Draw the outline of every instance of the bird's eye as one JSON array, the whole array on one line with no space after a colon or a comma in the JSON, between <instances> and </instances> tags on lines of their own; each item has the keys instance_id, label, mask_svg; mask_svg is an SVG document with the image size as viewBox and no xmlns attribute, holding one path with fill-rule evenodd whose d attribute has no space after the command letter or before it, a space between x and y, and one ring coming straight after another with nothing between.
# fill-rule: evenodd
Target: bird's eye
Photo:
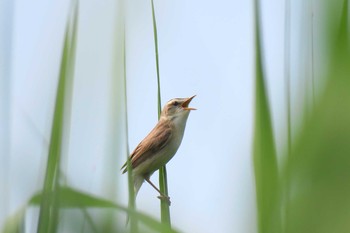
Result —
<instances>
[{"instance_id":1,"label":"bird's eye","mask_svg":"<svg viewBox=\"0 0 350 233\"><path fill-rule=\"evenodd\" d=\"M180 103L176 101L172 104L175 106L178 106L179 104Z\"/></svg>"}]
</instances>

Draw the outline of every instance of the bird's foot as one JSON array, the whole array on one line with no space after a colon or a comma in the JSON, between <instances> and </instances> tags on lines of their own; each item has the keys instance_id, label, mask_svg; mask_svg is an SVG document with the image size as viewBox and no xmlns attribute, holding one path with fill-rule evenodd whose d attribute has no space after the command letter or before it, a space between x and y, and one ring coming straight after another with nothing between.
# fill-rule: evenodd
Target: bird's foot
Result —
<instances>
[{"instance_id":1,"label":"bird's foot","mask_svg":"<svg viewBox=\"0 0 350 233\"><path fill-rule=\"evenodd\" d=\"M158 196L159 199L166 202L170 207L171 204L170 197L165 195L160 195L162 196Z\"/></svg>"}]
</instances>

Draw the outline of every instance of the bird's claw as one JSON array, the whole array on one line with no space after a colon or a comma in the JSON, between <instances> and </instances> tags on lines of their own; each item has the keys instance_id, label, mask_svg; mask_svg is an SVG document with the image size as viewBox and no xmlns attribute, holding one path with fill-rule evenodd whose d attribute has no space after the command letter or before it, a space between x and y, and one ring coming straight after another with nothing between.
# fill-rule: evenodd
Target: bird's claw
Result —
<instances>
[{"instance_id":1,"label":"bird's claw","mask_svg":"<svg viewBox=\"0 0 350 233\"><path fill-rule=\"evenodd\" d=\"M157 197L159 198L159 199L166 202L170 207L171 204L170 197L163 195Z\"/></svg>"}]
</instances>

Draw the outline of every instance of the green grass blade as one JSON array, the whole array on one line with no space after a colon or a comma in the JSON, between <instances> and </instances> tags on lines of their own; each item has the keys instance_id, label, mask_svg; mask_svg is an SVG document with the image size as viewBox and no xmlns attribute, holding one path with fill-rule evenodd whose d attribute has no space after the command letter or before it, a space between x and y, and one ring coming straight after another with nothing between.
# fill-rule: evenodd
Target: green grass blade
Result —
<instances>
[{"instance_id":1,"label":"green grass blade","mask_svg":"<svg viewBox=\"0 0 350 233\"><path fill-rule=\"evenodd\" d=\"M154 34L155 52L156 63L157 81L157 94L158 106L157 104L158 112L158 118L160 118L161 110L161 94L160 81L159 62L158 43L157 26L154 7L154 2L155 1L151 0L152 14L153 30Z\"/></svg>"},{"instance_id":2,"label":"green grass blade","mask_svg":"<svg viewBox=\"0 0 350 233\"><path fill-rule=\"evenodd\" d=\"M124 75L124 96L125 104L124 102L125 110L125 116L126 132L125 130L126 136L125 134L126 140L126 147L127 167L128 181L128 185L129 201L128 208L132 211L136 211L135 194L134 187L134 183L132 174L132 170L131 161L129 156L130 152L129 150L128 135L128 120L127 99L127 89L126 68L126 56L125 35L125 23L123 26L123 53ZM135 233L139 232L138 225L138 219L133 216L127 216L130 217L130 232Z\"/></svg>"},{"instance_id":3,"label":"green grass blade","mask_svg":"<svg viewBox=\"0 0 350 233\"><path fill-rule=\"evenodd\" d=\"M312 0L310 2L311 13L310 11L311 17L310 21L311 25L311 29L310 32L311 36L310 41L311 59L310 64L311 62L311 73L312 97L312 104L314 105L316 100L315 97L315 76L314 65L315 67L314 60L314 5Z\"/></svg>"},{"instance_id":4,"label":"green grass blade","mask_svg":"<svg viewBox=\"0 0 350 233\"><path fill-rule=\"evenodd\" d=\"M284 47L284 61L285 83L285 88L286 108L286 112L287 120L286 118L287 126L287 146L286 159L288 159L293 155L291 150L292 146L292 130L291 123L292 125L291 118L291 80L290 78L291 74L290 67L291 41L290 43L291 37L291 4L290 0L286 0L285 5L285 23L284 28L285 26L284 36L285 40ZM289 200L289 195L290 193L288 189L288 184L281 182L281 189L282 193L281 194L283 199L282 202L282 214L283 222L287 217L288 211L285 205L285 200ZM285 232L285 228L283 224L282 232Z\"/></svg>"},{"instance_id":5,"label":"green grass blade","mask_svg":"<svg viewBox=\"0 0 350 233\"><path fill-rule=\"evenodd\" d=\"M122 157L125 156L127 173L128 191L128 208L134 212L136 209L134 183L133 179L131 162L129 157L130 153L129 148L129 138L128 131L129 133L128 120L128 103L127 82L126 59L126 18L125 13L126 15L125 0L119 0L117 3L117 16L115 26L114 54L113 77L112 81L113 88L112 92L114 93L111 108L116 108L116 114L110 119L114 122L119 120L119 125L115 127L120 129L119 138L114 139L119 141L119 147L126 149L121 151ZM138 219L133 216L127 215L126 226L130 223L130 232L138 232ZM112 224L115 219L111 216L109 223L106 227L106 229L111 229ZM119 102L115 102L116 100L120 100Z\"/></svg>"},{"instance_id":6,"label":"green grass blade","mask_svg":"<svg viewBox=\"0 0 350 233\"><path fill-rule=\"evenodd\" d=\"M126 132L125 130L126 146L127 165L128 177L128 181L129 197L130 205L134 210L135 208L135 198L134 187L132 177L132 169L131 162L129 157L130 151L129 152L128 133L128 117L127 98L127 88L126 69L126 59L125 32L125 27L123 30L123 53L124 73L124 94L125 118Z\"/></svg>"},{"instance_id":7,"label":"green grass blade","mask_svg":"<svg viewBox=\"0 0 350 233\"><path fill-rule=\"evenodd\" d=\"M255 21L256 71L256 82L255 117L254 145L253 154L255 174L258 216L258 229L260 233L280 233L280 214L278 208L278 174L274 139L273 134L269 106L266 91L263 70L263 66L261 40L259 8L258 1L256 0L255 3Z\"/></svg>"},{"instance_id":8,"label":"green grass blade","mask_svg":"<svg viewBox=\"0 0 350 233\"><path fill-rule=\"evenodd\" d=\"M344 0L342 11L342 15L339 29L338 38L337 37L338 43L335 45L337 45L336 50L335 49L336 54L335 56L339 55L347 57L349 52L349 33L348 29L349 25L348 20L348 13L349 9L348 5L348 0ZM347 67L343 67L345 68L344 71L348 71Z\"/></svg>"},{"instance_id":9,"label":"green grass blade","mask_svg":"<svg viewBox=\"0 0 350 233\"><path fill-rule=\"evenodd\" d=\"M124 207L108 200L93 196L76 190L66 186L60 188L61 193L60 196L60 208L84 208L82 209L90 208L111 208L116 210L125 212L131 217L137 219L150 228L156 231L163 232L175 233L178 231L173 230L167 224L161 223L147 215L141 213L129 208ZM29 201L29 205L39 205L44 197L42 193L40 193L33 196Z\"/></svg>"},{"instance_id":10,"label":"green grass blade","mask_svg":"<svg viewBox=\"0 0 350 233\"><path fill-rule=\"evenodd\" d=\"M326 24L329 28L324 36L329 38L327 48L330 52L329 57L329 72L327 76L327 84L322 95L318 98L309 119L304 120L300 133L296 138L293 148L293 157L286 163L287 174L284 178L289 185L289 189L293 191L287 206L289 213L286 220L286 233L296 232L301 233L313 232L326 233L330 232L335 233L347 232L350 228L350 210L350 187L349 183L350 177L350 106L350 82L349 77L350 73L349 60L350 62L348 14L348 1L345 0L343 6L340 27L333 21L339 17L334 14L330 14ZM336 1L328 2L330 10ZM338 35L334 33L333 28L339 28Z\"/></svg>"},{"instance_id":11,"label":"green grass blade","mask_svg":"<svg viewBox=\"0 0 350 233\"><path fill-rule=\"evenodd\" d=\"M153 0L151 0L152 14L153 24L154 36L155 48L156 62L157 76L158 104L158 118L160 117L161 111L161 96L160 81L159 64L158 43L157 29L155 13ZM162 193L163 193L168 196L167 174L166 167L167 166L164 166L159 169L159 187ZM164 223L171 225L170 213L170 209L169 206L165 200L161 200L161 221Z\"/></svg>"},{"instance_id":12,"label":"green grass blade","mask_svg":"<svg viewBox=\"0 0 350 233\"><path fill-rule=\"evenodd\" d=\"M43 192L43 198L41 199L38 226L38 232L42 233L51 232L56 232L57 230L59 207L59 193L60 195L59 187L60 165L62 149L64 121L67 109L67 105L70 106L71 99L67 98L72 96L66 91L72 91L72 86L75 56L76 36L78 11L78 7L77 3L74 7L74 13L71 21L67 25L61 62L60 72L57 90L51 134L48 158L44 183Z\"/></svg>"},{"instance_id":13,"label":"green grass blade","mask_svg":"<svg viewBox=\"0 0 350 233\"><path fill-rule=\"evenodd\" d=\"M290 38L291 35L290 32L291 21L290 16L290 6L291 8L290 0L286 0L285 13L285 41L284 48L285 58L284 62L285 78L286 93L287 119L287 156L289 157L291 154L291 105L290 80L290 45L291 47Z\"/></svg>"}]
</instances>

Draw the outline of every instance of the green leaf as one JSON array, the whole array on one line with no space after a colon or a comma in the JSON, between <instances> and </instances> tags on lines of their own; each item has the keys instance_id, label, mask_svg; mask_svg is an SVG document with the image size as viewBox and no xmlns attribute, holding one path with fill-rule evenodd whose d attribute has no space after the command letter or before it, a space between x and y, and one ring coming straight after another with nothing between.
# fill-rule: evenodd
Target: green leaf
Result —
<instances>
[{"instance_id":1,"label":"green leaf","mask_svg":"<svg viewBox=\"0 0 350 233\"><path fill-rule=\"evenodd\" d=\"M334 37L329 46L330 53L330 68L327 77L328 82L324 91L309 118L304 121L300 133L296 138L295 146L293 148L293 156L287 162L286 167L287 171L283 181L289 184L290 197L287 201L288 214L286 220L286 233L307 233L311 232L324 233L337 233L348 232L350 228L350 142L350 65L350 58L348 28L348 0L343 3L343 9L340 26L334 24L335 15L331 15L328 22L331 26L326 36ZM337 34L332 33L333 28L339 29Z\"/></svg>"},{"instance_id":2,"label":"green leaf","mask_svg":"<svg viewBox=\"0 0 350 233\"><path fill-rule=\"evenodd\" d=\"M57 230L59 206L59 198L60 192L59 190L60 164L62 152L62 145L64 130L64 126L68 127L67 121L70 103L72 94L67 92L72 92L73 75L75 56L76 38L78 9L78 5L75 3L72 17L68 23L66 28L64 44L61 61L61 64L54 111L48 157L43 190L43 198L41 198L39 219L38 226L38 232L44 233L49 232L56 232Z\"/></svg>"},{"instance_id":3,"label":"green leaf","mask_svg":"<svg viewBox=\"0 0 350 233\"><path fill-rule=\"evenodd\" d=\"M275 145L272 128L270 113L265 84L263 68L263 63L261 41L261 35L259 23L260 21L258 0L255 0L255 26L256 64L255 115L254 142L253 151L256 187L258 218L258 229L260 233L281 233L281 226L279 206L278 183L278 173L276 156Z\"/></svg>"},{"instance_id":4,"label":"green leaf","mask_svg":"<svg viewBox=\"0 0 350 233\"><path fill-rule=\"evenodd\" d=\"M150 228L157 231L162 232L171 232L175 233L176 231L172 229L166 224L161 223L146 215L136 211L132 208L127 208L107 200L84 193L73 189L69 187L60 187L60 199L59 203L61 208L110 208L125 212L131 217L137 219ZM39 205L41 202L43 197L42 193L38 193L31 198L29 202L30 205Z\"/></svg>"},{"instance_id":5,"label":"green leaf","mask_svg":"<svg viewBox=\"0 0 350 233\"><path fill-rule=\"evenodd\" d=\"M153 0L151 0L152 13L153 27L154 34L155 52L156 63L157 77L157 85L158 95L157 93L158 99L158 118L160 118L161 110L161 95L160 82L159 61L158 44L157 27ZM165 165L159 169L159 187L161 192L168 196L167 174L166 167ZM168 203L164 200L160 200L161 206L161 221L171 226L170 211L170 209Z\"/></svg>"}]
</instances>

